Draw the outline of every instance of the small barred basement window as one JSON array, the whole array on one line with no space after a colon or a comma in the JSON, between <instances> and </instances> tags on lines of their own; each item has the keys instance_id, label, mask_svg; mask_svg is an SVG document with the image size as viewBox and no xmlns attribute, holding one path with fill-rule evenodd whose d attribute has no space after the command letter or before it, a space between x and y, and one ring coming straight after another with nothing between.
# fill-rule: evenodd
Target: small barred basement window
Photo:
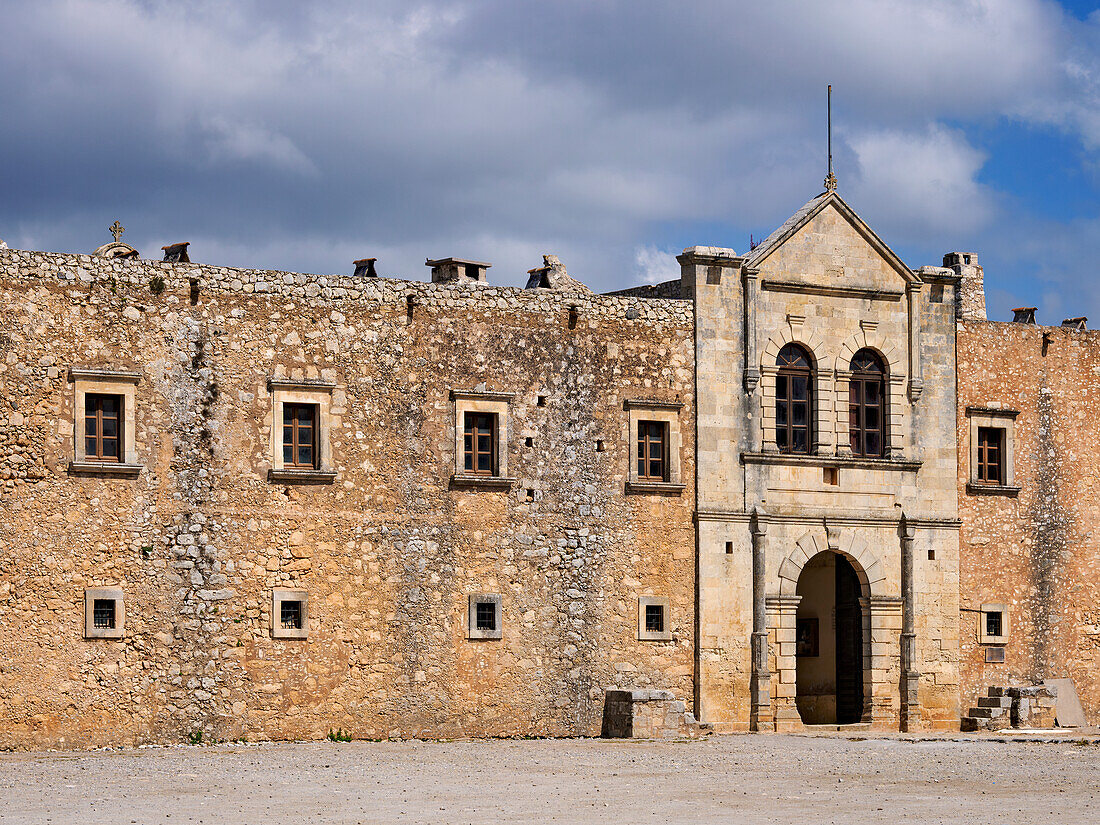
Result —
<instances>
[{"instance_id":1,"label":"small barred basement window","mask_svg":"<svg viewBox=\"0 0 1100 825\"><path fill-rule=\"evenodd\" d=\"M642 596L639 598L638 629L638 638L642 641L670 641L672 637L670 626L669 601L666 597Z\"/></svg>"},{"instance_id":2,"label":"small barred basement window","mask_svg":"<svg viewBox=\"0 0 1100 825\"><path fill-rule=\"evenodd\" d=\"M309 618L308 609L308 593L302 590L282 589L273 589L272 594L272 617L271 630L273 638L296 639L306 639L308 635Z\"/></svg>"},{"instance_id":3,"label":"small barred basement window","mask_svg":"<svg viewBox=\"0 0 1100 825\"><path fill-rule=\"evenodd\" d=\"M663 633L665 625L664 606L659 604L647 604L645 607L645 628L647 633Z\"/></svg>"},{"instance_id":4,"label":"small barred basement window","mask_svg":"<svg viewBox=\"0 0 1100 825\"><path fill-rule=\"evenodd\" d=\"M1007 606L1003 604L984 604L981 606L979 632L979 643L985 645L1002 645L1007 642L1009 630L1008 625L1008 615Z\"/></svg>"},{"instance_id":5,"label":"small barred basement window","mask_svg":"<svg viewBox=\"0 0 1100 825\"><path fill-rule=\"evenodd\" d=\"M124 637L125 612L122 589L117 587L94 587L85 589L85 637L91 639L101 638L106 639L115 639Z\"/></svg>"},{"instance_id":6,"label":"small barred basement window","mask_svg":"<svg viewBox=\"0 0 1100 825\"><path fill-rule=\"evenodd\" d=\"M501 596L497 594L476 594L469 596L468 613L468 638L472 640L489 640L502 638Z\"/></svg>"}]
</instances>

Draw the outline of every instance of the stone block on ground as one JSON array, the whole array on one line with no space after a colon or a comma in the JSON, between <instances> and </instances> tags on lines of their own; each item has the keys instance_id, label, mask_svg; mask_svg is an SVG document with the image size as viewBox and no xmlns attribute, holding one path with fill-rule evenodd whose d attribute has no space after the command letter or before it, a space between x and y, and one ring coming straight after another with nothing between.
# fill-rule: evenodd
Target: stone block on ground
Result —
<instances>
[{"instance_id":1,"label":"stone block on ground","mask_svg":"<svg viewBox=\"0 0 1100 825\"><path fill-rule=\"evenodd\" d=\"M604 714L601 734L603 738L670 739L697 738L710 732L710 727L697 722L691 712L687 711L685 701L677 700L671 691L634 689L606 689L605 694Z\"/></svg>"}]
</instances>

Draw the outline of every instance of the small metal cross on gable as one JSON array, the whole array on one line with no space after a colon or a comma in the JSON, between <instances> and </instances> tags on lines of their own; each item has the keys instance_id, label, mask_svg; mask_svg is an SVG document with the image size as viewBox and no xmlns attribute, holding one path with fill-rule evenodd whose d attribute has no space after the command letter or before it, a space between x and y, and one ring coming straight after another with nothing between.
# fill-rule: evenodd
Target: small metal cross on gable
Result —
<instances>
[{"instance_id":1,"label":"small metal cross on gable","mask_svg":"<svg viewBox=\"0 0 1100 825\"><path fill-rule=\"evenodd\" d=\"M117 219L109 229L113 236L115 241L119 242L121 234L126 230Z\"/></svg>"}]
</instances>

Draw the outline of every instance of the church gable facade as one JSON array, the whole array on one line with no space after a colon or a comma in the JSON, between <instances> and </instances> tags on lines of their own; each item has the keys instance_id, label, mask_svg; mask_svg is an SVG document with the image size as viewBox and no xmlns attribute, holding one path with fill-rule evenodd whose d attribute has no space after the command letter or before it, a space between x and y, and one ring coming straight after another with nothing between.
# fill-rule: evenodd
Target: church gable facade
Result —
<instances>
[{"instance_id":1,"label":"church gable facade","mask_svg":"<svg viewBox=\"0 0 1100 825\"><path fill-rule=\"evenodd\" d=\"M118 239L90 256L0 250L0 507L0 746L30 748L227 739L321 738L337 727L359 738L600 734L606 689L669 691L714 729L769 731L856 723L894 730L953 729L986 684L1069 675L1095 718L1098 655L1089 635L1095 583L1087 507L1097 477L1086 457L1063 449L1066 433L1094 402L1093 335L985 322L980 267L958 254L939 267L908 268L834 190L825 191L747 254L713 246L684 249L679 281L595 296L550 255L522 290L489 286L485 261L433 259L431 283L377 278L373 258L356 262L356 275L323 277L192 264L185 243L165 246L165 261L142 260ZM1049 371L1058 356L1059 375L1013 402L1017 358ZM1028 445L1050 446L1058 460L1033 462ZM1021 339L1001 362L999 341Z\"/></svg>"}]
</instances>

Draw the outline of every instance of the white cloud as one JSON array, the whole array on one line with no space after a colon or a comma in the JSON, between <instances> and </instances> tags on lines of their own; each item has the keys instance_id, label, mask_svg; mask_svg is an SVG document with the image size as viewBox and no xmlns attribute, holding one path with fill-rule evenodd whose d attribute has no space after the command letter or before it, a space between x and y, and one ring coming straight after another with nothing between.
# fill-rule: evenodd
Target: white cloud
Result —
<instances>
[{"instance_id":1,"label":"white cloud","mask_svg":"<svg viewBox=\"0 0 1100 825\"><path fill-rule=\"evenodd\" d=\"M986 160L984 153L971 146L961 132L935 124L919 131L871 131L851 136L847 141L854 149L860 172L850 188L863 209L894 230L909 237L934 234L972 234L986 225L993 213L992 193L975 179Z\"/></svg>"},{"instance_id":2,"label":"white cloud","mask_svg":"<svg viewBox=\"0 0 1100 825\"><path fill-rule=\"evenodd\" d=\"M635 269L639 282L646 284L656 284L680 277L680 269L675 257L677 252L670 249L663 249L650 245L646 245L635 248Z\"/></svg>"}]
</instances>

